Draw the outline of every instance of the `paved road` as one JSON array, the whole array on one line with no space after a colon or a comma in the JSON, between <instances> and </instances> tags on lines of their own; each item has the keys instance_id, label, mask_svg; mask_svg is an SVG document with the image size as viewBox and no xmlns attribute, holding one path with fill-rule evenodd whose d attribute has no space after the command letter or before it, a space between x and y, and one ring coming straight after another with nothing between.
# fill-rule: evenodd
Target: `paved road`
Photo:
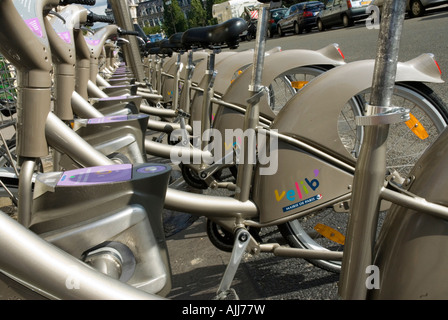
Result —
<instances>
[{"instance_id":1,"label":"paved road","mask_svg":"<svg viewBox=\"0 0 448 320\"><path fill-rule=\"evenodd\" d=\"M260 254L256 256L246 255L236 276L233 286L241 299L258 299L262 300L277 299L287 300L298 299L305 300L338 299L337 289L338 275L319 269L300 259L274 257L270 254ZM213 247L205 234L204 219L200 218L184 230L169 237L168 242L173 270L173 289L169 297L178 300L209 299L213 298L230 257L229 253L220 251ZM331 43L338 43L342 49L348 62L375 57L376 43L378 31L366 29L362 22L350 28L336 28L330 31L322 32L314 31L308 34L287 36L282 38L269 39L266 45L268 49L279 46L286 50L296 48L319 49ZM400 50L400 60L405 61L426 52L434 53L442 70L448 70L448 39L442 39L444 31L448 29L448 7L443 7L442 10L436 10L421 18L406 20ZM444 84L432 87L444 100L448 101L448 86ZM263 230L263 240L280 237L275 227ZM179 219L187 224L192 223L191 217L180 214L172 214L171 218ZM254 48L254 41L242 43L239 50ZM447 82L447 72L442 75Z\"/></svg>"}]
</instances>

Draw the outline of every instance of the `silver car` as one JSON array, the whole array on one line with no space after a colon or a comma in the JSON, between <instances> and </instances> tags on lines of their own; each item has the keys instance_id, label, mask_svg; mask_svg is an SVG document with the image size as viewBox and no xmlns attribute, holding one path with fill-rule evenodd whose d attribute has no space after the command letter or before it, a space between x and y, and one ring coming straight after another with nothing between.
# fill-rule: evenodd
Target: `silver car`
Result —
<instances>
[{"instance_id":1,"label":"silver car","mask_svg":"<svg viewBox=\"0 0 448 320\"><path fill-rule=\"evenodd\" d=\"M424 15L425 13L426 8L429 8L445 4L448 4L448 0L406 0L406 10L409 16L412 17L420 17ZM384 0L375 0L370 4L378 6L381 10L381 8L384 2Z\"/></svg>"},{"instance_id":2,"label":"silver car","mask_svg":"<svg viewBox=\"0 0 448 320\"><path fill-rule=\"evenodd\" d=\"M371 0L324 0L325 7L320 12L317 19L317 26L319 31L324 31L322 30L328 29L334 26L342 26L347 27L353 25L355 21L367 18L369 14L366 10L371 3Z\"/></svg>"}]
</instances>

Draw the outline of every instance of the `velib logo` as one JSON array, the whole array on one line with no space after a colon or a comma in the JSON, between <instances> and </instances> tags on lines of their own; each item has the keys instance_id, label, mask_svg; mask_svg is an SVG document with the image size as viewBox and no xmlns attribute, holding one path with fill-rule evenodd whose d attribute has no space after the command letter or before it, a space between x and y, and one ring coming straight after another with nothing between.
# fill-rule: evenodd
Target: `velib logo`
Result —
<instances>
[{"instance_id":1,"label":"velib logo","mask_svg":"<svg viewBox=\"0 0 448 320\"><path fill-rule=\"evenodd\" d=\"M284 213L286 212L321 199L322 199L322 194L315 194L315 192L319 187L320 184L317 178L319 174L319 170L317 168L314 172L314 178L306 178L301 181L295 181L293 189L279 191L278 188L274 190L275 197L277 202L279 202L282 200L287 200L295 203L289 205L282 208Z\"/></svg>"}]
</instances>

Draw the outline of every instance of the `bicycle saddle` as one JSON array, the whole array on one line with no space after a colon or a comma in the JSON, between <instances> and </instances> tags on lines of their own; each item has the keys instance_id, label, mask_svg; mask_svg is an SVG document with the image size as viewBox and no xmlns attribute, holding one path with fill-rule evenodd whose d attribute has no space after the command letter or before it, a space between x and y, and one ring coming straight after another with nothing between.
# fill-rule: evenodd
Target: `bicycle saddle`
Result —
<instances>
[{"instance_id":1,"label":"bicycle saddle","mask_svg":"<svg viewBox=\"0 0 448 320\"><path fill-rule=\"evenodd\" d=\"M172 56L173 52L172 44L171 46L169 43L169 39L166 39L152 43L149 47L147 44L147 49L149 54Z\"/></svg>"},{"instance_id":2,"label":"bicycle saddle","mask_svg":"<svg viewBox=\"0 0 448 320\"><path fill-rule=\"evenodd\" d=\"M247 29L247 24L244 19L238 18L232 18L220 24L211 26L191 28L183 33L182 38L182 42L185 48L189 49L193 47L207 48L214 47L223 47L227 46L232 49L237 49L240 36L241 33Z\"/></svg>"},{"instance_id":3,"label":"bicycle saddle","mask_svg":"<svg viewBox=\"0 0 448 320\"><path fill-rule=\"evenodd\" d=\"M182 39L183 32L179 32L169 36L171 37L167 40L169 41L162 41L162 43L160 45L161 48L167 48L177 52L178 51L186 50L182 43L181 39Z\"/></svg>"}]
</instances>

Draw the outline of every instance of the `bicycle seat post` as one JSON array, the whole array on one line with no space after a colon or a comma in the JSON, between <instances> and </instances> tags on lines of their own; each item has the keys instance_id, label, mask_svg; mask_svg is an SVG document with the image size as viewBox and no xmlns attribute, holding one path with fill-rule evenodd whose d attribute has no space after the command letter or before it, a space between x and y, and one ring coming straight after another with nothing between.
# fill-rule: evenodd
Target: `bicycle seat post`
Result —
<instances>
[{"instance_id":1,"label":"bicycle seat post","mask_svg":"<svg viewBox=\"0 0 448 320\"><path fill-rule=\"evenodd\" d=\"M207 80L206 82L207 88L204 88L204 93L202 105L201 133L207 135L203 137L201 147L202 151L210 143L208 134L211 127L212 105L211 100L214 94L214 83L217 73L215 69L215 62L216 54L221 52L221 46L212 46L212 51L209 55L207 59L207 67L206 74Z\"/></svg>"},{"instance_id":2,"label":"bicycle seat post","mask_svg":"<svg viewBox=\"0 0 448 320\"><path fill-rule=\"evenodd\" d=\"M237 181L238 188L236 194L237 198L241 201L245 201L249 200L252 178L253 169L255 162L254 156L257 143L255 133L259 123L259 102L262 96L266 92L265 88L261 86L262 74L264 62L265 50L266 30L268 15L268 10L271 3L262 3L260 6L257 25L256 41L254 55L254 64L251 82L249 86L249 90L253 96L248 101L244 124L244 131L252 130L251 134L245 134L243 143L244 153L244 158L238 166L240 174L238 174Z\"/></svg>"},{"instance_id":3,"label":"bicycle seat post","mask_svg":"<svg viewBox=\"0 0 448 320\"><path fill-rule=\"evenodd\" d=\"M186 69L186 73L183 92L184 96L184 110L186 113L190 113L190 101L191 97L190 93L191 87L192 82L191 79L193 75L195 67L193 61L193 54L196 49L197 48L191 48L189 52L188 53L188 61Z\"/></svg>"},{"instance_id":4,"label":"bicycle seat post","mask_svg":"<svg viewBox=\"0 0 448 320\"><path fill-rule=\"evenodd\" d=\"M174 85L174 92L172 105L172 109L176 110L177 109L179 108L179 94L180 74L181 70L182 72L183 65L181 61L181 56L185 52L181 51L177 53L176 68L175 78Z\"/></svg>"}]
</instances>

